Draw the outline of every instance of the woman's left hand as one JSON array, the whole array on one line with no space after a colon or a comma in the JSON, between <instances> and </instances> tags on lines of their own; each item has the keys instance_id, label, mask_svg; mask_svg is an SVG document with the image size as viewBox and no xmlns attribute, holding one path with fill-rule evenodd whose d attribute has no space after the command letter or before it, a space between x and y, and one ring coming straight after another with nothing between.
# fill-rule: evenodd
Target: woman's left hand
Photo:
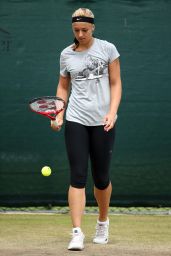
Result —
<instances>
[{"instance_id":1,"label":"woman's left hand","mask_svg":"<svg viewBox=\"0 0 171 256\"><path fill-rule=\"evenodd\" d=\"M108 132L109 130L113 128L117 119L117 113L114 117L112 114L108 113L104 118L104 130Z\"/></svg>"}]
</instances>

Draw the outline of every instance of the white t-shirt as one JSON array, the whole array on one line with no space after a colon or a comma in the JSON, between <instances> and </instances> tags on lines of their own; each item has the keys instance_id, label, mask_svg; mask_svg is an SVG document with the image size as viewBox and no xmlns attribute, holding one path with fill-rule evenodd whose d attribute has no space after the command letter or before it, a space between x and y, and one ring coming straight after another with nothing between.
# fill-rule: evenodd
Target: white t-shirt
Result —
<instances>
[{"instance_id":1,"label":"white t-shirt","mask_svg":"<svg viewBox=\"0 0 171 256\"><path fill-rule=\"evenodd\" d=\"M104 116L108 113L110 105L110 90L108 68L108 64L112 62L120 56L115 46L109 42L95 38L94 37L94 42L90 48L84 51L78 52L73 50L71 45L66 48L61 52L60 61L60 74L65 77L69 75L71 78L71 92L66 113L66 120L71 121L77 122L87 126L94 126L103 125L103 120Z\"/></svg>"}]
</instances>

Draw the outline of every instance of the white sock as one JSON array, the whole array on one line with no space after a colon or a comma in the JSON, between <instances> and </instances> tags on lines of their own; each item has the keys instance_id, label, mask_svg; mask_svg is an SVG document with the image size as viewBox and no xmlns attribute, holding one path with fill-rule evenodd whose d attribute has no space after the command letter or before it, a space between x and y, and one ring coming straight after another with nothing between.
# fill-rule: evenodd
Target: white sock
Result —
<instances>
[{"instance_id":1,"label":"white sock","mask_svg":"<svg viewBox=\"0 0 171 256\"><path fill-rule=\"evenodd\" d=\"M105 225L109 223L108 217L107 220L103 222L98 220L97 221L98 224Z\"/></svg>"},{"instance_id":2,"label":"white sock","mask_svg":"<svg viewBox=\"0 0 171 256\"><path fill-rule=\"evenodd\" d=\"M77 227L73 228L73 233L81 233L82 232L80 227Z\"/></svg>"}]
</instances>

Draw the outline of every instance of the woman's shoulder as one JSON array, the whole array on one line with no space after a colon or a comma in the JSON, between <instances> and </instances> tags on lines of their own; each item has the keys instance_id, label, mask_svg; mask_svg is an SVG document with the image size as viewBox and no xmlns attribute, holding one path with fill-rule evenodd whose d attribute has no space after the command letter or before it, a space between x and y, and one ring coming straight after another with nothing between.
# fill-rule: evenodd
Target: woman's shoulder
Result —
<instances>
[{"instance_id":1,"label":"woman's shoulder","mask_svg":"<svg viewBox=\"0 0 171 256\"><path fill-rule=\"evenodd\" d=\"M99 51L108 56L110 63L112 59L113 60L119 57L120 55L115 45L112 43L106 40L97 39L96 41L98 46L97 46L99 50Z\"/></svg>"},{"instance_id":2,"label":"woman's shoulder","mask_svg":"<svg viewBox=\"0 0 171 256\"><path fill-rule=\"evenodd\" d=\"M112 43L106 40L102 39L100 39L96 38L96 42L103 47L110 48L114 46L115 47L114 43Z\"/></svg>"},{"instance_id":3,"label":"woman's shoulder","mask_svg":"<svg viewBox=\"0 0 171 256\"><path fill-rule=\"evenodd\" d=\"M68 46L61 51L61 55L67 55L73 52L73 44L72 44Z\"/></svg>"}]
</instances>

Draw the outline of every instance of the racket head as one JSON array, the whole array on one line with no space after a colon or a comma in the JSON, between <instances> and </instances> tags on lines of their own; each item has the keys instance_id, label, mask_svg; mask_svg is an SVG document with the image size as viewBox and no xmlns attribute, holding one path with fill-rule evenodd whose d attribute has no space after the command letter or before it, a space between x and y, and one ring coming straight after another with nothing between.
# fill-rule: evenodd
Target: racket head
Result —
<instances>
[{"instance_id":1,"label":"racket head","mask_svg":"<svg viewBox=\"0 0 171 256\"><path fill-rule=\"evenodd\" d=\"M45 116L51 119L51 120L55 120L57 115L63 110L64 110L65 106L65 101L62 99L58 97L54 96L41 96L43 97L38 97L33 99L29 101L29 106L32 111L37 113L38 114Z\"/></svg>"}]
</instances>

